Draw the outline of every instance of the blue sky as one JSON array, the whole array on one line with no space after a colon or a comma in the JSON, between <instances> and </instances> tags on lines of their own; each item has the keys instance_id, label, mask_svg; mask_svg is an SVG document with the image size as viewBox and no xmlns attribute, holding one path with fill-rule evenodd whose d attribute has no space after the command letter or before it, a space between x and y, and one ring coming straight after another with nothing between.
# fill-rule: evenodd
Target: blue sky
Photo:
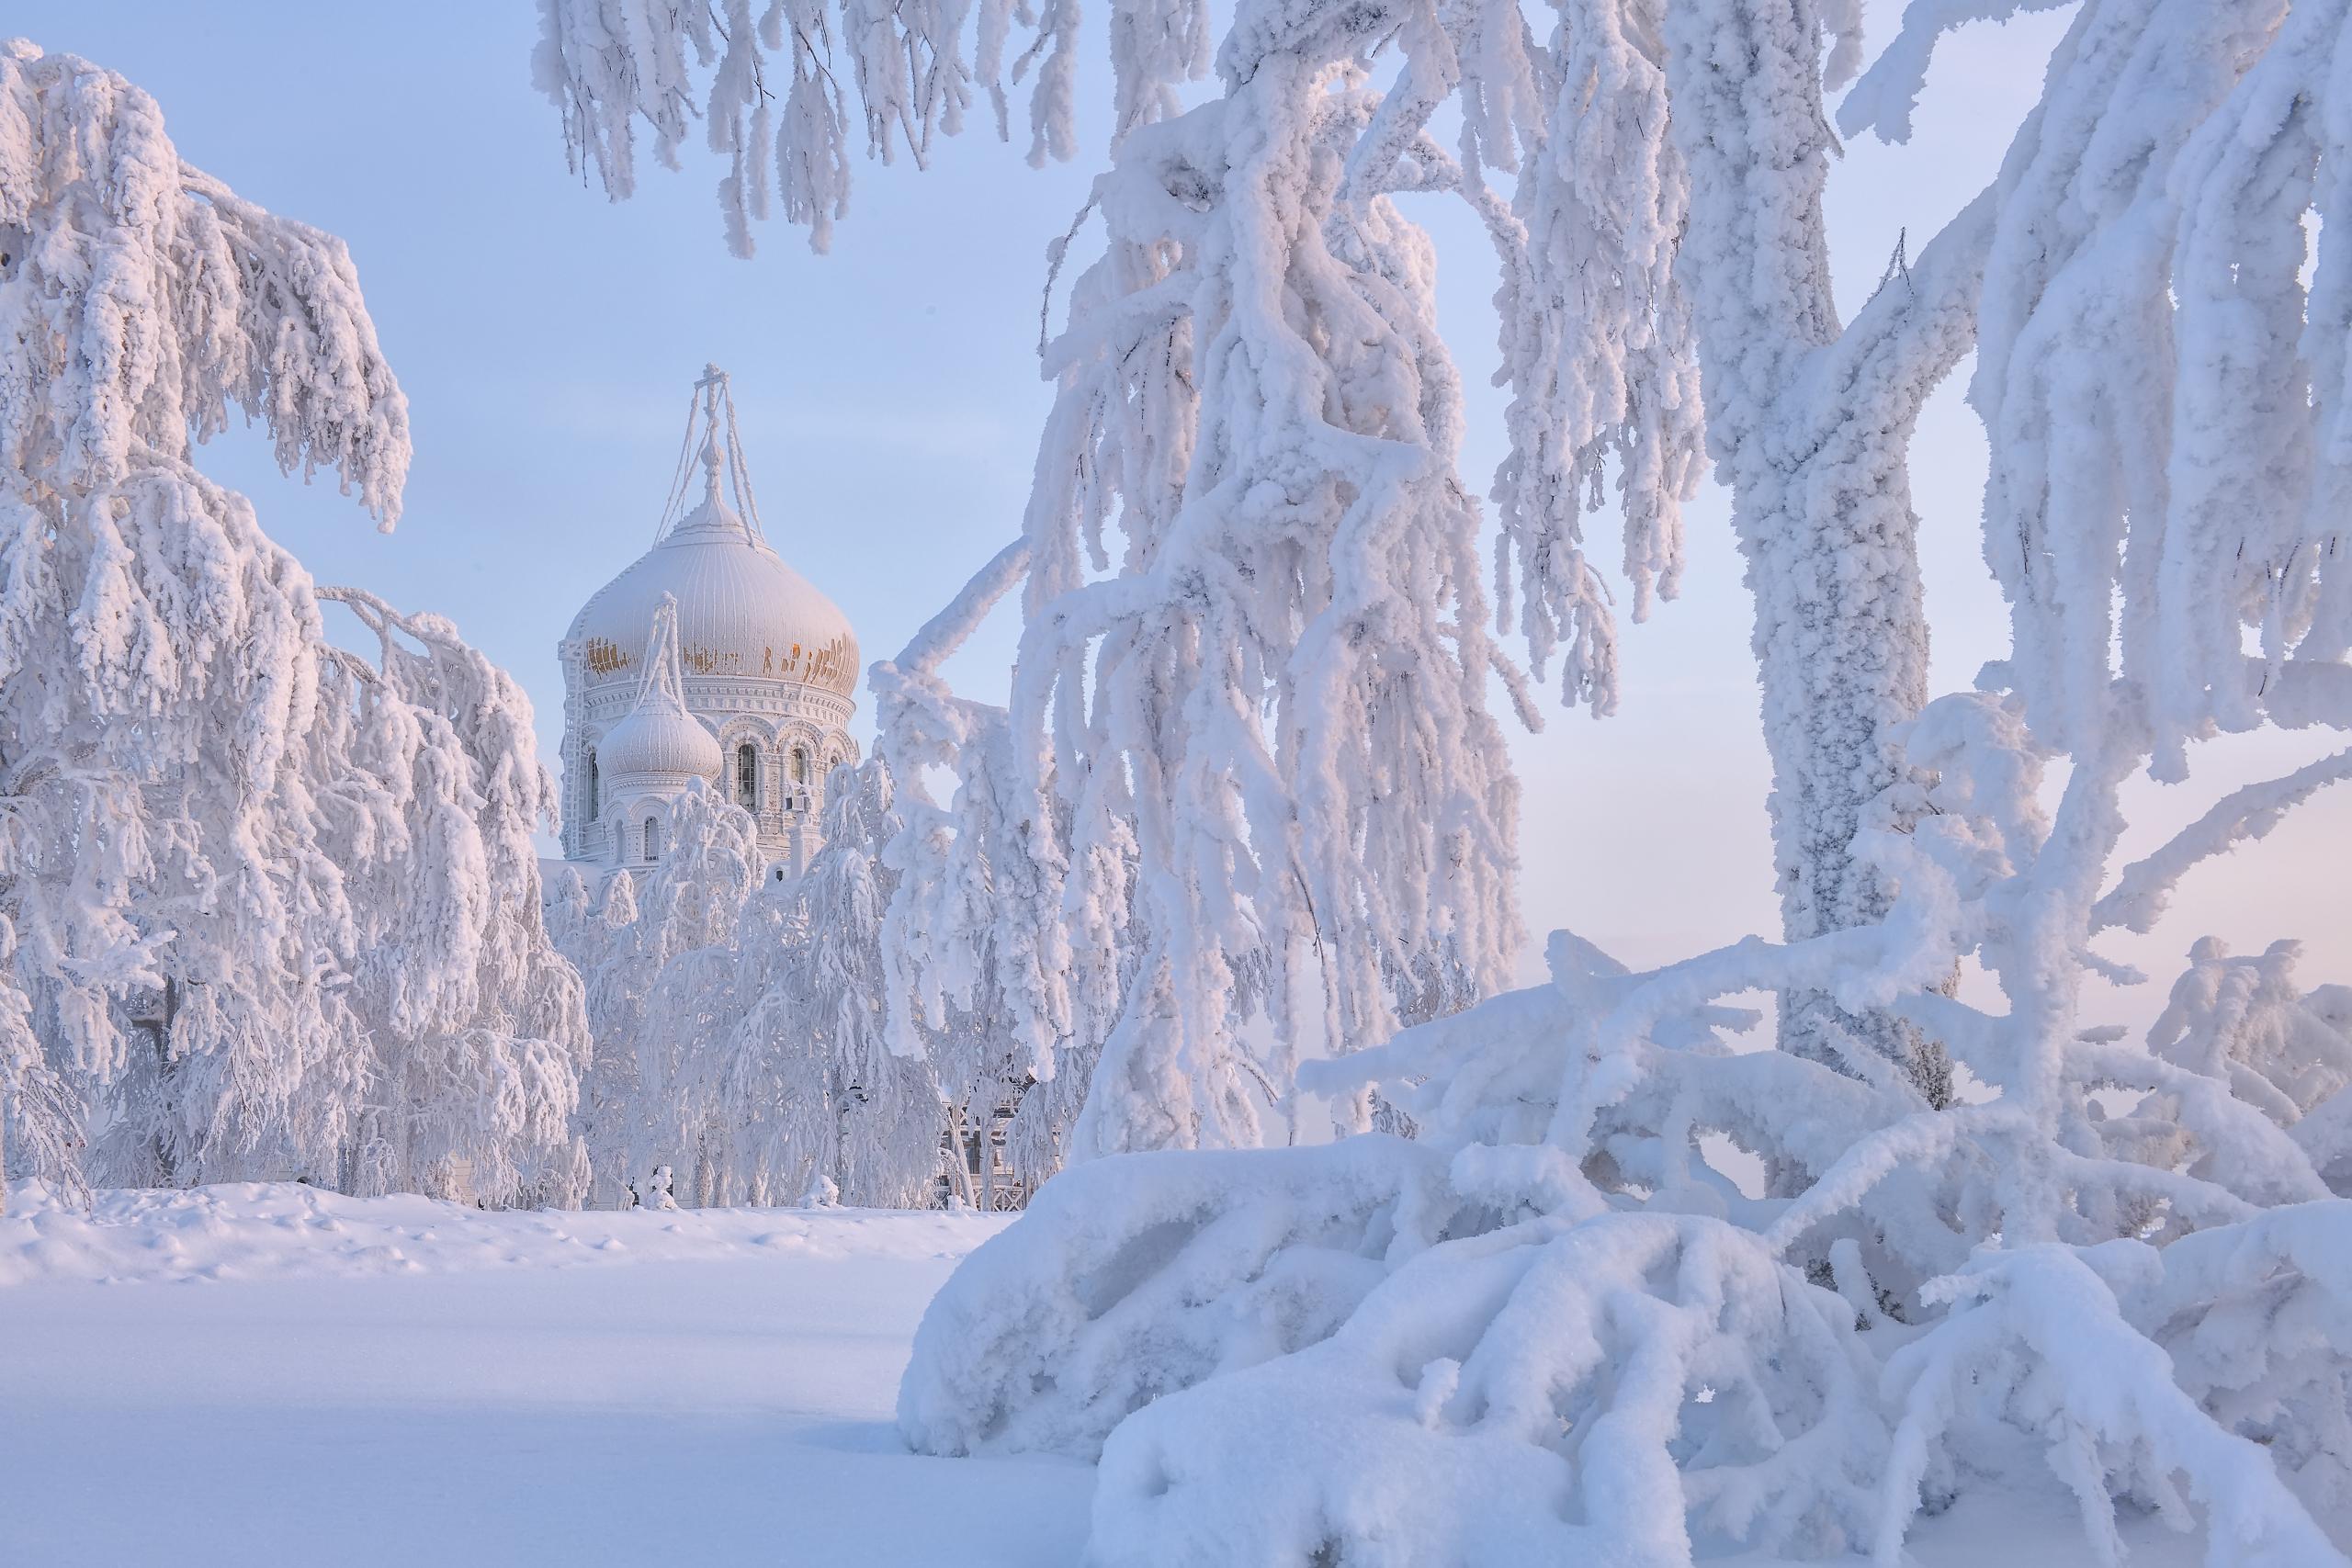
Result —
<instances>
[{"instance_id":1,"label":"blue sky","mask_svg":"<svg viewBox=\"0 0 2352 1568\"><path fill-rule=\"evenodd\" d=\"M708 161L643 172L636 198L616 206L568 173L554 110L529 82L536 7L420 0L394 6L246 0L211 7L137 0L15 0L6 29L120 71L157 97L183 156L263 204L343 235L353 250L382 339L410 396L417 453L402 523L385 537L331 488L284 480L251 438L216 442L205 466L254 497L265 525L322 581L364 585L405 608L444 612L530 690L551 760L562 694L553 648L580 603L648 545L673 467L689 384L707 359L730 369L769 539L850 615L868 660L893 652L1017 526L1046 399L1034 358L1044 249L1085 198L1088 163L1036 170L983 131L947 145L928 172L860 163L854 208L823 258L773 223L748 264L725 254ZM1767 784L1744 594L1723 495L1711 488L1689 512L1690 568L1682 599L1626 633L1624 711L1606 723L1555 710L1544 733L1513 741L1526 797L1524 903L1533 934L1565 923L1631 961L1657 962L1775 924L1763 800ZM1971 31L1945 47L1911 148L1857 143L1833 175L1831 211L1838 285L1849 310L1868 295L1903 231L1913 250L1987 179L2036 86L2056 24L2050 18ZM2342 859L2352 827L2352 796L2310 809L2256 853L2202 872L2186 889L2187 914L2120 953L2169 977L2192 938L2209 930L2245 948L2294 933L2311 939L2307 979L2352 978ZM1983 443L1952 383L1924 419L1914 465L1939 690L1964 685L2006 640L2004 613L1977 552ZM1474 224L1435 199L1411 209L1438 233L1443 322L1473 396L1464 478L1483 492L1500 450L1489 254ZM2237 742L2188 787L2138 792L2136 842L2190 818L2229 784L2315 754L2314 740ZM1001 693L1014 628L1001 615L953 671L975 693ZM1104 83L1081 80L1087 146L1100 148ZM2119 1000L2117 1016L2143 1021L2162 1001L2160 986ZM1613 563L1612 518L1594 518L1597 558Z\"/></svg>"}]
</instances>

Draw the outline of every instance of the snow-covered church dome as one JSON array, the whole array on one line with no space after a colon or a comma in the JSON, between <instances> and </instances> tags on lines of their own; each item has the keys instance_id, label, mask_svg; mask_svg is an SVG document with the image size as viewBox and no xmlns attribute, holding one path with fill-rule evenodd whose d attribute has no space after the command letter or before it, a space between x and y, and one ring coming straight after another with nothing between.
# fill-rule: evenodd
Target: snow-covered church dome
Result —
<instances>
[{"instance_id":1,"label":"snow-covered church dome","mask_svg":"<svg viewBox=\"0 0 2352 1568\"><path fill-rule=\"evenodd\" d=\"M692 467L683 461L651 547L588 600L559 648L565 678L565 855L571 860L640 870L659 858L662 809L698 775L752 812L778 874L795 874L817 846L816 819L830 769L858 755L847 732L860 662L856 639L840 608L776 555L764 537L738 441L727 376L712 366L697 384L684 452L695 454L701 472L700 499L681 515Z\"/></svg>"},{"instance_id":2,"label":"snow-covered church dome","mask_svg":"<svg viewBox=\"0 0 2352 1568\"><path fill-rule=\"evenodd\" d=\"M639 657L654 605L665 592L679 604L682 662L688 674L791 680L850 697L856 687L858 648L846 618L832 602L791 568L717 493L709 493L641 557L595 594L578 614L566 640L580 643L593 680L626 675Z\"/></svg>"},{"instance_id":3,"label":"snow-covered church dome","mask_svg":"<svg viewBox=\"0 0 2352 1568\"><path fill-rule=\"evenodd\" d=\"M684 706L676 629L676 601L665 592L655 612L654 626L645 652L639 700L628 715L605 735L596 753L602 773L617 786L638 785L658 790L684 787L695 777L716 778L723 758L716 737Z\"/></svg>"}]
</instances>

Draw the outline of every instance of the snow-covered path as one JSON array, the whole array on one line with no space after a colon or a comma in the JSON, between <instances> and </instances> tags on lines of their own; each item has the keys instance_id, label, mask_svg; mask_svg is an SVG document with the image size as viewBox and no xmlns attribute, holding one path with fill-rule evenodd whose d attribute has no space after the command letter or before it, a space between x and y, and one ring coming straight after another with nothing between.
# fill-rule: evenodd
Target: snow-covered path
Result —
<instances>
[{"instance_id":1,"label":"snow-covered path","mask_svg":"<svg viewBox=\"0 0 2352 1568\"><path fill-rule=\"evenodd\" d=\"M922 1307L958 1258L998 1224L972 1217L818 1213L489 1215L410 1198L359 1203L303 1189L269 1187L106 1198L91 1221L52 1210L0 1221L0 1562L231 1564L1058 1564L1077 1560L1091 1473L1071 1463L928 1461L905 1453L889 1421L897 1381Z\"/></svg>"}]
</instances>

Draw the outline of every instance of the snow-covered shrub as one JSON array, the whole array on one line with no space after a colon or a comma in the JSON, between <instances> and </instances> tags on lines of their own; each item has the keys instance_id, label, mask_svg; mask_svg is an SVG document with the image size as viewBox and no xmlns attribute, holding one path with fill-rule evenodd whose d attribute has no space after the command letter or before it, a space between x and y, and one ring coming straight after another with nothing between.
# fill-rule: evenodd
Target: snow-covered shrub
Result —
<instances>
[{"instance_id":1,"label":"snow-covered shrub","mask_svg":"<svg viewBox=\"0 0 2352 1568\"><path fill-rule=\"evenodd\" d=\"M1153 1404L1114 1433L1104 1450L1093 1515L1100 1561L1446 1565L1549 1561L1688 1562L1693 1537L1750 1540L1784 1553L1837 1551L1867 1529L1887 1435L1852 1306L1755 1246L1752 1235L1704 1214L1606 1213L1532 1219L1424 1251L1384 1280L1327 1341Z\"/></svg>"}]
</instances>

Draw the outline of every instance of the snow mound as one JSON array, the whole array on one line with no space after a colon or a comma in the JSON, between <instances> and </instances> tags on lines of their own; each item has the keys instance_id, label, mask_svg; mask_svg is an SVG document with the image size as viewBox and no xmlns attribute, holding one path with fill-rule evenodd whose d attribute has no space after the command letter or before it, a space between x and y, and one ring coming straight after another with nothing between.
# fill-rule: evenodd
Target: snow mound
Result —
<instances>
[{"instance_id":1,"label":"snow mound","mask_svg":"<svg viewBox=\"0 0 2352 1568\"><path fill-rule=\"evenodd\" d=\"M2344 1568L2352 1432L2352 1199L2332 1193L2305 1145L2214 1077L2100 1035L1948 1029L1953 1060L2004 1098L1937 1106L1900 1066L1856 1051L1853 1077L1789 1052L1733 1052L1722 997L1818 983L1805 965L1877 942L1851 967L1946 1021L1960 865L1928 854L1984 827L1956 809L1896 843L1905 902L1888 923L1782 948L1753 942L1641 975L1563 932L1552 943L1553 985L1503 996L1301 1075L1315 1093L1369 1078L1420 1127L1416 1142L1364 1134L1317 1148L1125 1156L1066 1170L1016 1224L974 1254L931 1302L900 1392L899 1431L919 1452L1100 1456L1088 1562L1112 1565L1248 1562L1391 1568L1600 1557L1651 1568L1746 1553L1897 1563L1962 1494L2060 1489L2074 1502L2075 1561L2130 1561L2151 1517L2233 1568ZM2299 1085L2321 1047L2198 1000L2248 981L2209 951L2183 991L2182 1053ZM1703 1158L1713 1134L1769 1173L1767 1191L1746 1193ZM2279 964L2271 1021L2325 1022ZM2095 1095L2142 1089L2127 1114L2105 1114Z\"/></svg>"},{"instance_id":2,"label":"snow mound","mask_svg":"<svg viewBox=\"0 0 2352 1568\"><path fill-rule=\"evenodd\" d=\"M1288 1354L1329 1337L1385 1275L1387 1259L1411 1250L1450 1213L1441 1156L1413 1144L1375 1134L1329 1145L1250 1152L1159 1151L1092 1161L1063 1172L1036 1194L1023 1222L981 1247L925 1312L899 1404L900 1429L918 1451L959 1455L1045 1451L1093 1461L1114 1427L1149 1403L1216 1374Z\"/></svg>"},{"instance_id":3,"label":"snow mound","mask_svg":"<svg viewBox=\"0 0 2352 1568\"><path fill-rule=\"evenodd\" d=\"M915 1258L959 1257L1002 1226L1002 1217L915 1212L748 1209L587 1212L488 1212L411 1194L358 1200L295 1182L236 1184L182 1190L101 1190L86 1210L30 1180L15 1186L0 1226L0 1287L54 1282L162 1282L454 1273L514 1268L549 1269L650 1261L684 1262L786 1253L820 1258L855 1256Z\"/></svg>"}]
</instances>

